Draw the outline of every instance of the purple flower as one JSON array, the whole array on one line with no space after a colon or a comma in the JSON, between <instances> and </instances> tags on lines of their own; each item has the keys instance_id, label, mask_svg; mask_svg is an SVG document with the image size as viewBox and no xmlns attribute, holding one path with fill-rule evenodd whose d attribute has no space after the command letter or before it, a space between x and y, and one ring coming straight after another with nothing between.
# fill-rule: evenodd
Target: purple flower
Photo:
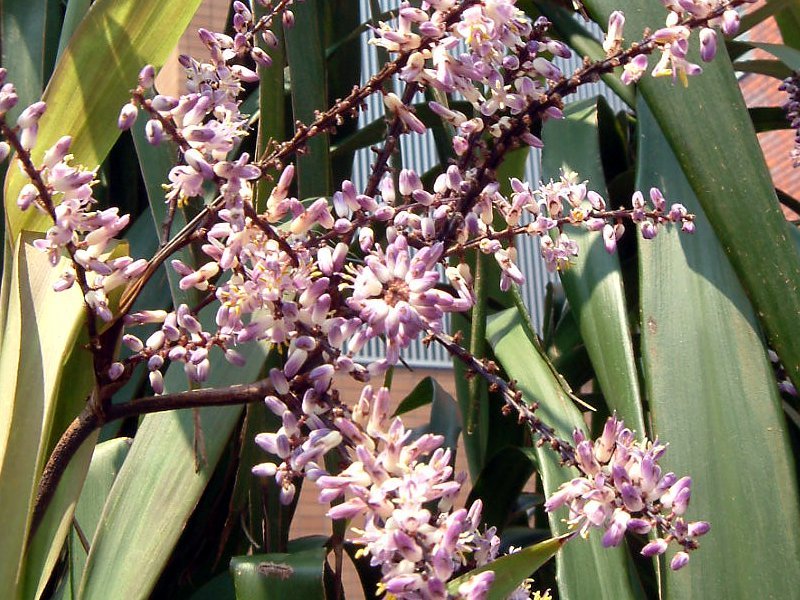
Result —
<instances>
[{"instance_id":1,"label":"purple flower","mask_svg":"<svg viewBox=\"0 0 800 600\"><path fill-rule=\"evenodd\" d=\"M691 479L687 477L677 479L673 473L662 474L657 462L666 451L666 446L645 440L635 441L632 433L614 416L607 420L601 437L594 441L586 440L582 432L576 430L574 437L576 445L574 462L581 475L564 484L545 502L545 510L552 512L566 505L569 509L569 524L585 536L593 526L603 530L602 544L607 547L619 545L627 531L643 534L656 529L661 536L645 545L641 552L645 557L665 553L670 539L683 547L683 554L698 547L697 538L707 533L711 526L702 521L688 523L683 519L690 497ZM684 566L688 560L688 554L677 560L677 568Z\"/></svg>"},{"instance_id":2,"label":"purple flower","mask_svg":"<svg viewBox=\"0 0 800 600\"><path fill-rule=\"evenodd\" d=\"M361 320L368 326L354 345L362 344L372 337L384 335L387 341L387 359L391 365L399 361L399 351L407 346L423 331L443 331L443 319L446 312L465 310L471 305L471 298L455 297L435 287L439 281L439 275L435 268L443 249L441 242L427 247L412 255L405 237L400 235L382 251L380 247L365 258L366 265L357 267L352 283L352 295L347 301L348 306L357 312ZM354 346L353 353L359 349Z\"/></svg>"}]
</instances>

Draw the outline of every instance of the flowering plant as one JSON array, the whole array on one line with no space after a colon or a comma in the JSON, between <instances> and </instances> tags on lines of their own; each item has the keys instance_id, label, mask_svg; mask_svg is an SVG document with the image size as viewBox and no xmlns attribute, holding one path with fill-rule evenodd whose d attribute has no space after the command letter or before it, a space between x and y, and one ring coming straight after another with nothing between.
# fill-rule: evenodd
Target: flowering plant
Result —
<instances>
[{"instance_id":1,"label":"flowering plant","mask_svg":"<svg viewBox=\"0 0 800 600\"><path fill-rule=\"evenodd\" d=\"M59 59L42 98L11 48L0 72L0 157L6 166L0 499L13 526L0 547L0 588L10 597L140 597L210 592L238 597L347 594L346 553L366 594L397 598L608 597L703 594L791 594L791 560L800 553L793 531L798 495L786 416L796 418L800 360L796 316L800 258L766 172L729 63L745 0L671 0L634 14L597 0L577 17L559 6L511 0L426 0L383 7L330 0L233 2L226 31L198 30L201 54L180 56L182 88L171 93L155 69L192 16L184 1L97 1L73 32L80 8L71 2L63 21ZM424 344L453 358L456 400L427 378L402 400L403 369ZM311 498L329 520L321 535L296 539L292 520ZM627 107L615 115L604 100L567 101L601 79ZM534 311L536 277L526 257L542 263L550 278L545 309ZM382 63L363 77L358 64L360 30ZM428 135L439 158L421 166L407 143ZM376 143L373 159L363 176L352 169L356 151ZM430 423L412 429L406 414L430 405ZM542 159L542 178L527 177L522 164L531 154ZM366 126L357 119L376 98L384 115ZM115 59L118 69L97 73L98 55ZM598 39L584 23L590 13L607 32ZM744 19L746 28L773 15L763 8ZM136 165L132 190L123 184L126 163ZM758 536L742 525L745 513L760 524ZM588 56L573 70L566 61L577 50ZM726 450L747 454L735 471ZM469 476L455 464L457 450L465 455ZM787 127L797 125L792 96ZM738 572L724 569L734 551ZM698 115L712 126L696 133Z\"/></svg>"}]
</instances>

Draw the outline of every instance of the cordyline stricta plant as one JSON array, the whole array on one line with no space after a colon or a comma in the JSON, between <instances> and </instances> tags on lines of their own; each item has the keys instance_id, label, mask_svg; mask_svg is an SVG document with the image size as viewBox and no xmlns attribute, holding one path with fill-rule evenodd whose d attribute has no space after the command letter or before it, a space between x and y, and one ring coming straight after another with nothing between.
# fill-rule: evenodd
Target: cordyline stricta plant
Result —
<instances>
[{"instance_id":1,"label":"cordyline stricta plant","mask_svg":"<svg viewBox=\"0 0 800 600\"><path fill-rule=\"evenodd\" d=\"M175 96L160 89L156 68L199 2L98 2L89 9L68 3L54 72L41 100L5 37L0 78L0 158L6 162L3 374L0 503L11 526L2 546L0 581L3 597L318 597L493 598L789 597L797 591L797 490L793 460L798 418L798 250L769 181L728 60L755 46L730 41L740 28L779 13L789 52L795 8L748 10L745 0L667 0L633 12L600 1L577 7L582 17L559 6L511 0L430 0L397 4L263 0L233 3L225 31L198 30L202 54L178 57L182 88ZM454 360L458 401L425 378L405 400L391 391L409 350L420 344L439 347ZM534 326L520 290L531 283L526 260L538 260L564 284L549 286L543 324ZM300 498L309 499L329 521L316 537L290 538L290 527ZM602 78L630 107L615 115L604 101L569 102L571 95ZM433 133L439 155L426 170L410 166L403 139ZM374 72L360 76L359 32L382 62ZM352 174L354 150L372 145L370 172L361 180ZM542 180L527 179L521 162L534 149L543 156ZM381 99L386 116L364 127L357 121L372 97ZM431 424L411 429L403 415L428 404ZM454 466L461 429L470 478ZM788 79L790 127L796 126L796 81ZM607 32L598 39L585 27L590 14ZM588 55L574 72L563 65L575 52ZM12 3L1 15L10 23L23 11ZM524 259L520 248L533 245L540 256Z\"/></svg>"}]
</instances>

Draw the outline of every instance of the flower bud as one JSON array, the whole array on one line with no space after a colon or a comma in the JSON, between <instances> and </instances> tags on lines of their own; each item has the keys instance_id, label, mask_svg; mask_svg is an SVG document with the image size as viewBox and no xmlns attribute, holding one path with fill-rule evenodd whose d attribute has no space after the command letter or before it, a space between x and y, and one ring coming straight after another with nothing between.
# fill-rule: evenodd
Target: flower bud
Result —
<instances>
[{"instance_id":1,"label":"flower bud","mask_svg":"<svg viewBox=\"0 0 800 600\"><path fill-rule=\"evenodd\" d=\"M625 18L622 12L618 11L613 11L609 17L607 34L603 46L604 51L608 54L614 53L620 49L623 38L622 34L625 21Z\"/></svg>"},{"instance_id":2,"label":"flower bud","mask_svg":"<svg viewBox=\"0 0 800 600\"><path fill-rule=\"evenodd\" d=\"M148 64L143 67L140 72L138 78L138 82L140 86L146 89L153 87L155 76L155 69L153 65Z\"/></svg>"},{"instance_id":3,"label":"flower bud","mask_svg":"<svg viewBox=\"0 0 800 600\"><path fill-rule=\"evenodd\" d=\"M156 370L149 373L149 378L150 384L155 394L158 395L163 394L164 390L164 385L163 376L161 372Z\"/></svg>"},{"instance_id":4,"label":"flower bud","mask_svg":"<svg viewBox=\"0 0 800 600\"><path fill-rule=\"evenodd\" d=\"M616 249L616 239L615 230L613 226L609 224L605 224L603 228L602 234L604 243L604 247L609 254L613 254Z\"/></svg>"},{"instance_id":5,"label":"flower bud","mask_svg":"<svg viewBox=\"0 0 800 600\"><path fill-rule=\"evenodd\" d=\"M265 52L261 48L255 47L250 51L250 56L257 65L263 68L269 68L272 64L272 58Z\"/></svg>"},{"instance_id":6,"label":"flower bud","mask_svg":"<svg viewBox=\"0 0 800 600\"><path fill-rule=\"evenodd\" d=\"M14 87L12 84L4 84L0 89L0 116L4 115L9 110L13 108L18 102L18 96Z\"/></svg>"},{"instance_id":7,"label":"flower bud","mask_svg":"<svg viewBox=\"0 0 800 600\"><path fill-rule=\"evenodd\" d=\"M38 192L33 183L27 183L21 190L17 199L17 206L23 211L28 209L35 201L38 197Z\"/></svg>"},{"instance_id":8,"label":"flower bud","mask_svg":"<svg viewBox=\"0 0 800 600\"><path fill-rule=\"evenodd\" d=\"M262 39L266 45L270 48L274 49L278 47L278 43L279 43L277 38L273 32L269 30L264 30L261 35Z\"/></svg>"},{"instance_id":9,"label":"flower bud","mask_svg":"<svg viewBox=\"0 0 800 600\"><path fill-rule=\"evenodd\" d=\"M177 107L179 102L178 99L168 96L161 95L157 95L151 100L151 105L153 109L159 112L166 112L171 110Z\"/></svg>"},{"instance_id":10,"label":"flower bud","mask_svg":"<svg viewBox=\"0 0 800 600\"><path fill-rule=\"evenodd\" d=\"M670 563L670 570L676 571L684 567L689 563L690 557L688 553L683 551L678 551L672 559Z\"/></svg>"},{"instance_id":11,"label":"flower bud","mask_svg":"<svg viewBox=\"0 0 800 600\"><path fill-rule=\"evenodd\" d=\"M51 169L65 158L69 152L72 141L72 136L62 136L54 145L45 152L43 159L43 165Z\"/></svg>"},{"instance_id":12,"label":"flower bud","mask_svg":"<svg viewBox=\"0 0 800 600\"><path fill-rule=\"evenodd\" d=\"M132 103L127 103L122 107L118 120L118 128L123 131L130 129L135 122L138 115L138 108Z\"/></svg>"},{"instance_id":13,"label":"flower bud","mask_svg":"<svg viewBox=\"0 0 800 600\"><path fill-rule=\"evenodd\" d=\"M709 532L711 527L708 522L704 521L697 521L689 523L688 528L688 532L689 536L695 537L699 537L704 535Z\"/></svg>"},{"instance_id":14,"label":"flower bud","mask_svg":"<svg viewBox=\"0 0 800 600\"><path fill-rule=\"evenodd\" d=\"M163 132L164 132L162 123L156 119L150 119L145 126L145 135L148 143L155 146L159 145L163 139Z\"/></svg>"},{"instance_id":15,"label":"flower bud","mask_svg":"<svg viewBox=\"0 0 800 600\"><path fill-rule=\"evenodd\" d=\"M645 545L641 550L641 554L646 557L651 557L662 554L666 551L668 545L667 541L661 538L657 538L657 539Z\"/></svg>"},{"instance_id":16,"label":"flower bud","mask_svg":"<svg viewBox=\"0 0 800 600\"><path fill-rule=\"evenodd\" d=\"M715 30L711 28L703 28L700 33L700 51L701 59L705 62L710 62L715 56L717 47L716 34Z\"/></svg>"},{"instance_id":17,"label":"flower bud","mask_svg":"<svg viewBox=\"0 0 800 600\"><path fill-rule=\"evenodd\" d=\"M35 124L31 126L22 129L19 136L20 144L24 150L31 150L35 146L38 134L38 126L39 125Z\"/></svg>"},{"instance_id":18,"label":"flower bud","mask_svg":"<svg viewBox=\"0 0 800 600\"><path fill-rule=\"evenodd\" d=\"M124 365L119 362L114 362L109 368L107 373L108 377L111 381L115 381L117 379L124 373Z\"/></svg>"},{"instance_id":19,"label":"flower bud","mask_svg":"<svg viewBox=\"0 0 800 600\"><path fill-rule=\"evenodd\" d=\"M45 102L39 101L26 108L20 115L17 120L17 125L23 129L31 127L38 123L39 120L46 110L46 106Z\"/></svg>"},{"instance_id":20,"label":"flower bud","mask_svg":"<svg viewBox=\"0 0 800 600\"><path fill-rule=\"evenodd\" d=\"M732 36L738 31L740 22L740 17L738 12L732 8L723 12L722 23L722 31L727 36Z\"/></svg>"}]
</instances>

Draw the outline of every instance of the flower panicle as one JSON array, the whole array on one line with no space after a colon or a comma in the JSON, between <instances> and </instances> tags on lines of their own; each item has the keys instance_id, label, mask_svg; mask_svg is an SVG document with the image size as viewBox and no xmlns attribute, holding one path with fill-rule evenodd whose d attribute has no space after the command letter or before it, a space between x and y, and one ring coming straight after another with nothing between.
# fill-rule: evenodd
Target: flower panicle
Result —
<instances>
[{"instance_id":1,"label":"flower panicle","mask_svg":"<svg viewBox=\"0 0 800 600\"><path fill-rule=\"evenodd\" d=\"M580 430L576 430L573 437L575 445L575 466L581 474L560 486L545 503L545 508L549 513L567 506L569 513L567 523L585 536L593 527L603 530L602 544L607 547L619 546L627 532L638 534L654 534L654 538L641 549L642 556L663 555L672 541L681 548L672 559L670 565L673 570L683 568L689 561L689 553L698 547L698 538L709 532L711 526L705 521L687 521L684 516L687 510L691 494L691 478L687 476L679 478L672 472L664 473L658 463L668 448L658 441L636 440L633 434L615 414L607 420L601 436L594 441L588 440Z\"/></svg>"}]
</instances>

